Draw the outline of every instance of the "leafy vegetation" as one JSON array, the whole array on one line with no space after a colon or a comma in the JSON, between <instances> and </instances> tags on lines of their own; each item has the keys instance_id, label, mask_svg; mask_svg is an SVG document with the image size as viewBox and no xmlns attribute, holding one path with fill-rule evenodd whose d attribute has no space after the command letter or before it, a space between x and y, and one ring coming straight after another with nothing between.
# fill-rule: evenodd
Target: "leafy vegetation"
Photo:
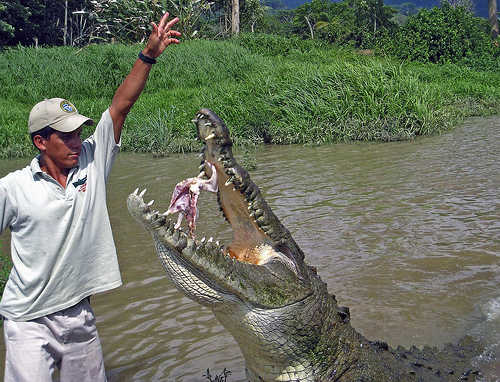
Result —
<instances>
[{"instance_id":1,"label":"leafy vegetation","mask_svg":"<svg viewBox=\"0 0 500 382\"><path fill-rule=\"evenodd\" d=\"M213 377L210 372L208 368L207 370L207 374L202 375L207 378L210 382L225 382L227 381L227 377L231 374L231 371L230 371L225 368L224 369L220 374Z\"/></svg>"},{"instance_id":2,"label":"leafy vegetation","mask_svg":"<svg viewBox=\"0 0 500 382\"><path fill-rule=\"evenodd\" d=\"M177 27L183 34L184 38L222 38L231 36L232 0L205 1L201 0L122 0L69 0L65 2L33 0L0 0L0 46L61 45L83 46L92 43L107 43L111 42L134 43L144 42L150 28L149 21L157 21L166 10L181 19ZM411 27L401 29L412 15L422 12L419 19L412 19L415 27L420 22L432 27L436 26L445 31L443 24L432 25L432 21L439 21L436 15L411 3L405 3L399 6L385 6L382 0L345 0L333 2L329 0L312 0L293 9L287 9L283 0L239 0L239 29L243 32L294 35L302 39L318 39L333 44L349 45L371 50L384 40L385 35L402 33L412 40ZM468 20L474 16L469 11L473 6L472 0L442 0L444 13L448 13L448 7L466 10L471 14L455 14ZM446 44L446 34L420 36L426 38L443 37ZM457 23L464 27L461 19Z\"/></svg>"},{"instance_id":3,"label":"leafy vegetation","mask_svg":"<svg viewBox=\"0 0 500 382\"><path fill-rule=\"evenodd\" d=\"M229 125L237 144L275 143L282 144L299 143L318 144L349 140L389 140L411 139L418 135L436 133L453 127L466 116L499 113L500 70L484 71L454 64L435 65L406 63L383 56L364 56L349 48L335 48L324 43L269 35L249 34L227 41L193 40L170 48L155 66L144 92L127 119L123 136L123 150L149 152L164 155L170 152L186 152L195 148L195 130L191 121L196 111L203 107L214 109ZM97 120L109 104L115 90L128 72L142 46L113 44L89 46L79 50L68 47L40 49L17 47L0 53L0 157L29 156L35 154L26 132L27 117L32 106L41 99L60 96L70 99L83 113ZM93 128L88 128L83 134L89 134Z\"/></svg>"},{"instance_id":4,"label":"leafy vegetation","mask_svg":"<svg viewBox=\"0 0 500 382\"><path fill-rule=\"evenodd\" d=\"M430 10L423 9L415 15L408 17L406 24L392 33L387 33L385 39L379 43L380 47L390 54L405 60L424 62L430 62L439 64L460 62L465 65L482 67L486 66L497 69L500 56L498 46L492 43L489 33L489 21L473 17L472 13L463 7L453 7L445 2L441 8L434 7Z\"/></svg>"}]
</instances>

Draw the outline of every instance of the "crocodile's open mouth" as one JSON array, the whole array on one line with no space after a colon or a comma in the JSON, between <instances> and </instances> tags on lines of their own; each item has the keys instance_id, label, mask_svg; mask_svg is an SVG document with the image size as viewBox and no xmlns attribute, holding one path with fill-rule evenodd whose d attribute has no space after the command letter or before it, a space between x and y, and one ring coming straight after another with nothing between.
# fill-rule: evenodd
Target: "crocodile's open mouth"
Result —
<instances>
[{"instance_id":1,"label":"crocodile's open mouth","mask_svg":"<svg viewBox=\"0 0 500 382\"><path fill-rule=\"evenodd\" d=\"M303 254L287 230L271 210L263 198L258 187L252 182L247 171L237 164L232 152L232 145L228 129L222 120L209 109L201 109L194 120L198 130L198 136L205 144L203 151L203 159L200 169L208 178L217 180L218 203L224 216L231 226L234 235L229 243L220 243L211 238L207 240L196 240L193 235L185 234L166 214L152 210L152 204L144 201L144 193L135 192L129 196L127 203L130 213L153 235L159 255L165 266L165 261L160 254L169 252L169 257L180 257L201 273L200 277L213 279L238 273L239 277L258 278L258 273L265 279L264 284L274 284L269 288L280 295L286 290L296 288L288 297L295 298L301 288L297 287L297 283L304 285L301 279L309 273L303 271ZM281 281L268 276L275 275L279 269ZM248 267L253 267L252 270L241 272ZM221 284L227 285L228 281L224 280ZM201 182L195 179L195 183Z\"/></svg>"},{"instance_id":2,"label":"crocodile's open mouth","mask_svg":"<svg viewBox=\"0 0 500 382\"><path fill-rule=\"evenodd\" d=\"M231 226L233 231L233 237L231 242L225 245L215 244L223 254L244 262L260 265L273 260L276 256L285 257L284 261L293 263L294 256L298 256L301 261L304 257L298 246L294 243L288 230L284 228L278 219L272 212L261 195L259 189L251 180L247 171L237 164L232 153L232 144L227 127L217 115L208 109L201 109L193 121L197 125L199 138L206 143L203 152L203 160L199 170L209 178L216 179L218 188L218 201L224 216ZM137 189L129 198L129 206L136 206L130 210L134 216L143 220L146 215L149 222L155 222L156 226L164 225L176 238L176 249L181 249L189 244L198 246L203 245L202 241L195 241L191 242L191 238L179 229L179 223L173 225L163 214L152 210L152 203L146 204L143 199L144 193L139 194ZM202 178L198 177L186 180L182 183L193 182ZM140 216L134 213L140 211ZM208 242L214 242L211 237ZM212 171L216 171L215 177Z\"/></svg>"},{"instance_id":3,"label":"crocodile's open mouth","mask_svg":"<svg viewBox=\"0 0 500 382\"><path fill-rule=\"evenodd\" d=\"M223 191L218 196L222 212L231 225L234 231L232 242L225 244L221 243L213 238L196 240L194 236L184 232L181 227L168 217L169 214L153 210L153 201L146 203L144 199L146 190L140 193L138 188L128 198L129 209L134 217L143 223L143 225L147 224L149 230L153 228L167 240L170 245L178 251L192 247L200 248L204 246L210 246L212 251L218 251L225 256L239 261L257 265L261 265L277 257L279 252L289 253L287 247L274 243L261 227L258 222L255 211L253 212L251 202L248 207L241 205L239 198L221 198ZM232 209L224 209L221 205L230 205ZM231 190L231 194L236 194L237 190ZM287 255L286 262L291 259ZM262 212L258 209L257 214Z\"/></svg>"}]
</instances>

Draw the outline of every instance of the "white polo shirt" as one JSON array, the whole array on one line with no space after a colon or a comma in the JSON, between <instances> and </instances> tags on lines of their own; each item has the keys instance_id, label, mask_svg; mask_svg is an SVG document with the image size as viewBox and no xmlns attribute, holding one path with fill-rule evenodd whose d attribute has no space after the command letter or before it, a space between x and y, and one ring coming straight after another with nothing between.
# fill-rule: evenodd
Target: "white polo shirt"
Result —
<instances>
[{"instance_id":1,"label":"white polo shirt","mask_svg":"<svg viewBox=\"0 0 500 382\"><path fill-rule=\"evenodd\" d=\"M93 135L83 142L78 167L71 169L65 188L40 169L39 156L34 159L28 167L9 174L0 180L0 233L10 226L11 234L11 253L14 266L8 279L0 305L0 314L12 320L27 321L73 306L85 297L120 286L122 282L106 204L106 183L120 145L115 143L112 119L108 110L103 113Z\"/></svg>"}]
</instances>

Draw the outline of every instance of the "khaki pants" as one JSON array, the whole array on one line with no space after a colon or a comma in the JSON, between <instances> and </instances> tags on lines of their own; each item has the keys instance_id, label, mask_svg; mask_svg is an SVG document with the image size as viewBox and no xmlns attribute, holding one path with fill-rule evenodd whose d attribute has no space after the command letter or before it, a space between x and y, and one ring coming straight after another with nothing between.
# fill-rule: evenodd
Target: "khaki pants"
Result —
<instances>
[{"instance_id":1,"label":"khaki pants","mask_svg":"<svg viewBox=\"0 0 500 382\"><path fill-rule=\"evenodd\" d=\"M51 382L55 366L60 370L60 382L105 382L106 378L102 350L95 323L95 317L89 303L89 299L84 299L78 304L70 308L33 320L25 322L20 322L4 319L4 333L6 349L5 382Z\"/></svg>"}]
</instances>

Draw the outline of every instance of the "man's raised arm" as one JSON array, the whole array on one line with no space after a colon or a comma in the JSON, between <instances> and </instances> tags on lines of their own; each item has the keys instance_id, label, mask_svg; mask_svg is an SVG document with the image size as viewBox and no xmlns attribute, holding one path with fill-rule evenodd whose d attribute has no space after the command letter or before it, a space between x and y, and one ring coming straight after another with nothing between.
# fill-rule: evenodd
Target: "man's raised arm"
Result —
<instances>
[{"instance_id":1,"label":"man's raised arm","mask_svg":"<svg viewBox=\"0 0 500 382\"><path fill-rule=\"evenodd\" d=\"M153 21L151 24L153 29L148 39L146 46L137 59L131 71L122 83L118 88L114 96L109 110L113 121L115 142L118 143L120 139L123 126L126 117L143 90L155 59L161 55L168 45L172 43L179 43L178 38L182 33L171 29L180 19L177 17L167 22L170 13L166 12L163 16L158 26Z\"/></svg>"}]
</instances>

